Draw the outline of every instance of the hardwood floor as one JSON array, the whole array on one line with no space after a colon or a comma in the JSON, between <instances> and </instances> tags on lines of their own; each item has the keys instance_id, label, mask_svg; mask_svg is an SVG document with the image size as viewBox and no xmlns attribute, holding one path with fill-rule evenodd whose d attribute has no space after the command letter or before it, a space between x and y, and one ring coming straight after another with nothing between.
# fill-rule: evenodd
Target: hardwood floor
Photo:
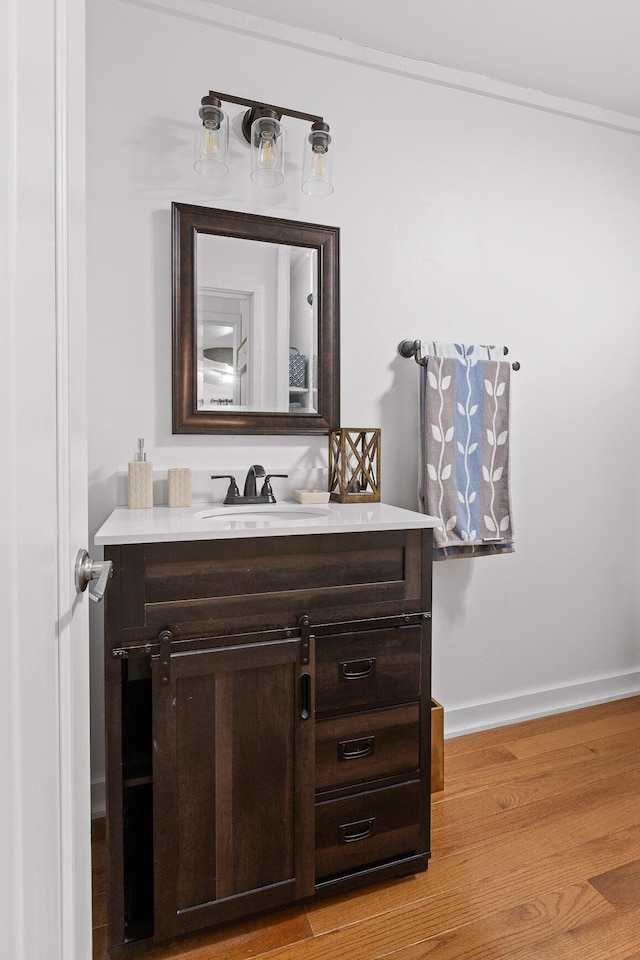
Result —
<instances>
[{"instance_id":1,"label":"hardwood floor","mask_svg":"<svg viewBox=\"0 0 640 960\"><path fill-rule=\"evenodd\" d=\"M640 696L445 741L445 789L433 797L432 859L428 872L415 877L378 884L350 894L278 912L155 948L144 955L151 960L339 960L420 960L433 956L440 960L640 960ZM94 960L106 958L104 825L97 820L94 830Z\"/></svg>"}]
</instances>

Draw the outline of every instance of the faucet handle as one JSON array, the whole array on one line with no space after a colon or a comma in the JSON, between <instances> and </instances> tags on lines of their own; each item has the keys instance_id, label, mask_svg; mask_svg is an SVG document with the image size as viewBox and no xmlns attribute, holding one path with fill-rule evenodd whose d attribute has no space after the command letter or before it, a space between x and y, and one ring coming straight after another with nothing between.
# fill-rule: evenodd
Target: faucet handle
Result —
<instances>
[{"instance_id":1,"label":"faucet handle","mask_svg":"<svg viewBox=\"0 0 640 960\"><path fill-rule=\"evenodd\" d=\"M230 482L224 502L231 502L231 498L238 497L240 496L238 487L234 476L230 475L212 475L210 479L228 479Z\"/></svg>"},{"instance_id":2,"label":"faucet handle","mask_svg":"<svg viewBox=\"0 0 640 960\"><path fill-rule=\"evenodd\" d=\"M271 486L270 481L272 477L283 478L289 477L287 474L271 474L266 476L261 490L260 496L269 496L273 497L273 492ZM274 500L275 503L275 497Z\"/></svg>"}]
</instances>

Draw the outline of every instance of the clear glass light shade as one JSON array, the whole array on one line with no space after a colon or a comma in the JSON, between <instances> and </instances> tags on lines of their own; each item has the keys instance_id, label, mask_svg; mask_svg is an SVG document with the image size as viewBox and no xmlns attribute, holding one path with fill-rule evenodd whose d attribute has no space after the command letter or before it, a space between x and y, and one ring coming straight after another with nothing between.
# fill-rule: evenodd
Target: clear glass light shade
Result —
<instances>
[{"instance_id":1,"label":"clear glass light shade","mask_svg":"<svg viewBox=\"0 0 640 960\"><path fill-rule=\"evenodd\" d=\"M228 117L221 112L220 119L213 120L206 119L196 125L195 136L195 148L194 167L197 172L205 177L218 178L225 176L229 170L229 132Z\"/></svg>"},{"instance_id":2,"label":"clear glass light shade","mask_svg":"<svg viewBox=\"0 0 640 960\"><path fill-rule=\"evenodd\" d=\"M315 123L311 134L305 136L303 156L301 189L307 195L314 198L323 198L333 194L333 168L334 150L328 131L328 125L322 124L327 130L315 131Z\"/></svg>"},{"instance_id":3,"label":"clear glass light shade","mask_svg":"<svg viewBox=\"0 0 640 960\"><path fill-rule=\"evenodd\" d=\"M284 179L284 129L280 121L271 117L258 117L251 126L251 178L258 186L273 187L280 185Z\"/></svg>"}]
</instances>

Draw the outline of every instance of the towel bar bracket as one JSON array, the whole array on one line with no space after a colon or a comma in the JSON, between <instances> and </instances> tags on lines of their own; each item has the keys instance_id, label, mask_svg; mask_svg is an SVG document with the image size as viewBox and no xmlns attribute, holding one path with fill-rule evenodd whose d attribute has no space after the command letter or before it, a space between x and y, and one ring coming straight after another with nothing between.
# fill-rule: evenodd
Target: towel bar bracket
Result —
<instances>
[{"instance_id":1,"label":"towel bar bracket","mask_svg":"<svg viewBox=\"0 0 640 960\"><path fill-rule=\"evenodd\" d=\"M414 358L417 364L426 365L426 358L422 358L420 351L420 347L421 345L419 340L414 340L404 339L398 346L398 351L401 356L405 358L415 357Z\"/></svg>"}]
</instances>

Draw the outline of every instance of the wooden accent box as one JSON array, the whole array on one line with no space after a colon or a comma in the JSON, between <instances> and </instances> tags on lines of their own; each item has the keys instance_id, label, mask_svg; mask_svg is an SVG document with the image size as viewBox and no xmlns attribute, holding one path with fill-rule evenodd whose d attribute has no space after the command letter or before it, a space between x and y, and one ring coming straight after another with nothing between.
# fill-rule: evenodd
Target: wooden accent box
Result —
<instances>
[{"instance_id":1,"label":"wooden accent box","mask_svg":"<svg viewBox=\"0 0 640 960\"><path fill-rule=\"evenodd\" d=\"M435 793L444 789L444 709L442 705L432 698L431 703L431 792Z\"/></svg>"},{"instance_id":2,"label":"wooden accent box","mask_svg":"<svg viewBox=\"0 0 640 960\"><path fill-rule=\"evenodd\" d=\"M362 429L348 428L341 428L329 433L329 488L331 500L342 503L380 502L380 444L381 432L379 428Z\"/></svg>"}]
</instances>

